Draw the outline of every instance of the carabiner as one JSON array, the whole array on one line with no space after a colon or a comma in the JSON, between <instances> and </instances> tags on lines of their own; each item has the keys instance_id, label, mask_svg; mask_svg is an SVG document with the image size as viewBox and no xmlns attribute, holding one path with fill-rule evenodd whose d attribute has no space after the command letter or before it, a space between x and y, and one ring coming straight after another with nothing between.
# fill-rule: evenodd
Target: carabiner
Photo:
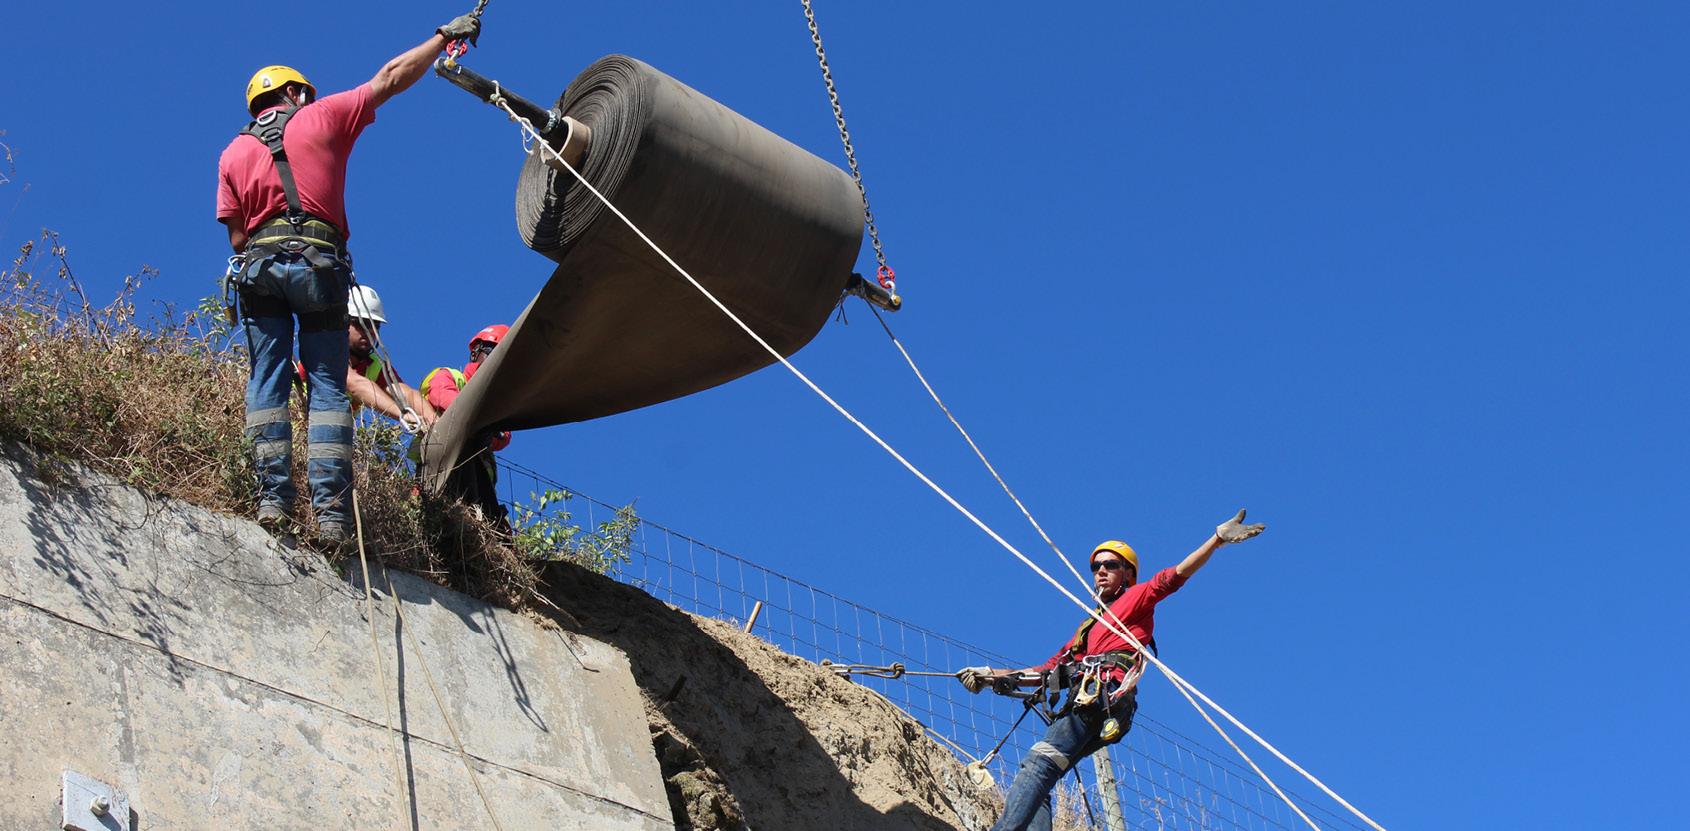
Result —
<instances>
[{"instance_id":1,"label":"carabiner","mask_svg":"<svg viewBox=\"0 0 1690 831\"><path fill-rule=\"evenodd\" d=\"M880 265L877 269L877 281L881 287L890 293L895 293L895 272L890 266L884 265Z\"/></svg>"}]
</instances>

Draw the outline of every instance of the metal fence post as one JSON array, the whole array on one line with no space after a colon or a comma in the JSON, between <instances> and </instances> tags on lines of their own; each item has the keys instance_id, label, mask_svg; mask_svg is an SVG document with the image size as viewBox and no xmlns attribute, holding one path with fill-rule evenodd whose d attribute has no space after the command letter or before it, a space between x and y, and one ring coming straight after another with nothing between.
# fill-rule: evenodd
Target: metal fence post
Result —
<instances>
[{"instance_id":1,"label":"metal fence post","mask_svg":"<svg viewBox=\"0 0 1690 831\"><path fill-rule=\"evenodd\" d=\"M1091 757L1100 798L1104 811L1105 827L1110 831L1127 831L1108 747L1100 747Z\"/></svg>"}]
</instances>

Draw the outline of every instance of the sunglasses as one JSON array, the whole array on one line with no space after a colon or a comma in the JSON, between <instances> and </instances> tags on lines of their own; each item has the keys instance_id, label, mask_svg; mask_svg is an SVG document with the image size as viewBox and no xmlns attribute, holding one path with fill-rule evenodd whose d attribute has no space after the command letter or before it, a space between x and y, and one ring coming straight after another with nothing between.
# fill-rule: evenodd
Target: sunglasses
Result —
<instances>
[{"instance_id":1,"label":"sunglasses","mask_svg":"<svg viewBox=\"0 0 1690 831\"><path fill-rule=\"evenodd\" d=\"M1106 561L1094 561L1090 564L1090 568L1093 573L1103 570L1117 570L1127 568L1127 563L1121 560L1108 560Z\"/></svg>"}]
</instances>

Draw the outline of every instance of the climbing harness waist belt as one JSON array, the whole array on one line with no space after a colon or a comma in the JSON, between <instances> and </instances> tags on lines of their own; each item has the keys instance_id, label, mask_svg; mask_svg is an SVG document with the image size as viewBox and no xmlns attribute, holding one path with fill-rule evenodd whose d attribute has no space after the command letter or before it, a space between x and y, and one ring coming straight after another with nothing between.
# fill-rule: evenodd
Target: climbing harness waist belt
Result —
<instances>
[{"instance_id":1,"label":"climbing harness waist belt","mask_svg":"<svg viewBox=\"0 0 1690 831\"><path fill-rule=\"evenodd\" d=\"M1075 676L1073 683L1073 693L1069 700L1069 706L1085 706L1101 699L1107 703L1136 690L1136 684L1142 672L1143 665L1139 655L1133 652L1116 651L1097 655L1086 656L1075 662L1072 670ZM1115 680L1114 690L1106 690L1106 671L1109 667L1121 670L1122 678Z\"/></svg>"},{"instance_id":2,"label":"climbing harness waist belt","mask_svg":"<svg viewBox=\"0 0 1690 831\"><path fill-rule=\"evenodd\" d=\"M343 234L331 223L308 213L304 209L284 146L285 128L299 107L264 112L241 131L241 135L251 135L264 144L271 154L287 205L283 213L262 223L254 232L246 247L246 254L251 259L270 257L284 252L301 254L314 269L325 270L334 267L336 257L344 259Z\"/></svg>"},{"instance_id":3,"label":"climbing harness waist belt","mask_svg":"<svg viewBox=\"0 0 1690 831\"><path fill-rule=\"evenodd\" d=\"M331 270L341 263L349 263L350 257L343 244L339 231L330 223L307 214L295 221L284 216L268 220L256 228L245 249L246 259L253 261L288 253L301 255L315 270Z\"/></svg>"},{"instance_id":4,"label":"climbing harness waist belt","mask_svg":"<svg viewBox=\"0 0 1690 831\"><path fill-rule=\"evenodd\" d=\"M264 256L266 252L253 249L276 248L284 250L288 243L295 243L295 247L302 245L309 245L332 255L338 254L343 246L342 235L332 223L305 214L303 219L297 223L284 216L279 216L262 223L253 233L247 244L249 255Z\"/></svg>"}]
</instances>

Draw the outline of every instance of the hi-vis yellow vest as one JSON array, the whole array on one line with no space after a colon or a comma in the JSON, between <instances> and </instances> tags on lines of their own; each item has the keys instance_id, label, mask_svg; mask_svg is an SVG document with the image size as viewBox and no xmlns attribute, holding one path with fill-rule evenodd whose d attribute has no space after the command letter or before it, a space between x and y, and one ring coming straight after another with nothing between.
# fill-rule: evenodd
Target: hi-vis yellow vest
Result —
<instances>
[{"instance_id":1,"label":"hi-vis yellow vest","mask_svg":"<svg viewBox=\"0 0 1690 831\"><path fill-rule=\"evenodd\" d=\"M443 370L449 372L454 381L457 388L461 391L467 383L467 377L459 370L449 367L438 367L429 372L421 386L420 392L426 398L429 393L432 381L436 374Z\"/></svg>"}]
</instances>

